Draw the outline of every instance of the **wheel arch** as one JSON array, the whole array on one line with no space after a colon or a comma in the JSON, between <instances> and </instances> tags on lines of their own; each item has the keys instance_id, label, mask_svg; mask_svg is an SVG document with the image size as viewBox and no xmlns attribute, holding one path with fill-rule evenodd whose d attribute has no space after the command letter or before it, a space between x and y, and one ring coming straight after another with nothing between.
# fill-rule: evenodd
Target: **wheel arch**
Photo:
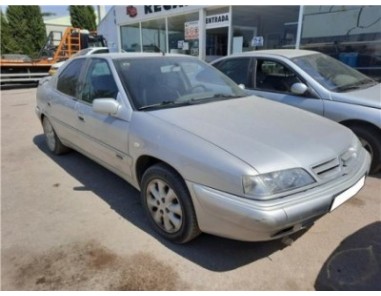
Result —
<instances>
[{"instance_id":1,"label":"wheel arch","mask_svg":"<svg viewBox=\"0 0 381 296\"><path fill-rule=\"evenodd\" d=\"M173 171L175 173L184 181L184 179L178 171L171 165L167 162L155 157L148 155L141 155L137 160L135 165L135 169L136 177L140 188L143 176L147 169L154 165L158 164L162 164Z\"/></svg>"},{"instance_id":2,"label":"wheel arch","mask_svg":"<svg viewBox=\"0 0 381 296\"><path fill-rule=\"evenodd\" d=\"M344 120L339 123L351 129L353 127L361 127L365 128L370 129L376 133L380 138L381 136L381 129L372 123L366 121L360 120Z\"/></svg>"}]
</instances>

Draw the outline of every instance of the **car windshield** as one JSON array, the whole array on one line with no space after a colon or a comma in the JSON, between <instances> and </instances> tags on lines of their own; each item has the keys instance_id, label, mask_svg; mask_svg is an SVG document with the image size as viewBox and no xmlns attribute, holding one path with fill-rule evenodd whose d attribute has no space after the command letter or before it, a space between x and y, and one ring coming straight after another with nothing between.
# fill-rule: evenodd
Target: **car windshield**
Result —
<instances>
[{"instance_id":1,"label":"car windshield","mask_svg":"<svg viewBox=\"0 0 381 296\"><path fill-rule=\"evenodd\" d=\"M344 92L356 89L366 88L378 83L365 75L354 69L333 58L323 54L314 54L311 55L302 56L291 59L296 64L320 84L327 89L336 92Z\"/></svg>"},{"instance_id":2,"label":"car windshield","mask_svg":"<svg viewBox=\"0 0 381 296\"><path fill-rule=\"evenodd\" d=\"M159 57L129 58L115 59L114 63L124 86L127 92L130 96L136 109L141 110L147 110L176 107L187 105L205 103L222 100L230 99L247 96L245 92L227 77L214 68L194 58L184 57L174 57L163 56Z\"/></svg>"}]
</instances>

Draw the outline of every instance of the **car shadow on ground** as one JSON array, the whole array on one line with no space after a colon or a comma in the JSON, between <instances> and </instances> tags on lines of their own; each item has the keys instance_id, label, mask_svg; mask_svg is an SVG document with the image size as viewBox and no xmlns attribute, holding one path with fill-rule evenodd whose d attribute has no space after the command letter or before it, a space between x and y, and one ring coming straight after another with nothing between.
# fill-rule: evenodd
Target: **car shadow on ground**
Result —
<instances>
[{"instance_id":1,"label":"car shadow on ground","mask_svg":"<svg viewBox=\"0 0 381 296\"><path fill-rule=\"evenodd\" d=\"M315 285L315 290L332 291L381 291L381 222L377 221L364 227L346 238L340 244L330 256L324 264L316 280Z\"/></svg>"},{"instance_id":2,"label":"car shadow on ground","mask_svg":"<svg viewBox=\"0 0 381 296\"><path fill-rule=\"evenodd\" d=\"M39 149L54 161L69 174L84 185L72 188L75 191L91 191L108 203L112 209L125 219L132 223L159 241L168 248L187 259L209 270L222 272L232 270L261 259L265 258L272 260L270 255L288 246L280 240L265 242L243 242L221 238L211 235L203 234L189 243L181 245L172 243L164 239L154 232L150 225L141 205L139 192L125 181L111 172L81 154L74 151L62 156L57 156L50 153L45 144L45 139L43 135L34 136L33 142ZM291 240L295 240L304 234L304 230L290 236Z\"/></svg>"}]
</instances>

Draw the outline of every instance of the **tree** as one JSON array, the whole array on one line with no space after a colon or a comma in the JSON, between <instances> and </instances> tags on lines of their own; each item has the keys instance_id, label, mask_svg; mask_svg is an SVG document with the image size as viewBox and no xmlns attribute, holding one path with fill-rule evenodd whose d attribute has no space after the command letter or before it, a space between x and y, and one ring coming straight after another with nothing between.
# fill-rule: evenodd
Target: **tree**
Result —
<instances>
[{"instance_id":1,"label":"tree","mask_svg":"<svg viewBox=\"0 0 381 296\"><path fill-rule=\"evenodd\" d=\"M17 45L14 40L11 36L9 30L9 26L6 18L1 9L0 12L0 18L1 22L0 27L1 31L0 36L1 41L0 44L0 48L1 54L14 53L18 53L18 49Z\"/></svg>"},{"instance_id":2,"label":"tree","mask_svg":"<svg viewBox=\"0 0 381 296\"><path fill-rule=\"evenodd\" d=\"M13 52L26 54L32 57L37 57L40 50L43 46L46 40L46 31L41 12L40 7L36 5L8 6L6 12L7 24L7 28L9 35L5 35L13 40L12 47Z\"/></svg>"},{"instance_id":3,"label":"tree","mask_svg":"<svg viewBox=\"0 0 381 296\"><path fill-rule=\"evenodd\" d=\"M91 31L95 31L96 29L96 17L95 12L93 6L87 5L86 6L82 5L70 5L69 8L72 26L77 28L90 30Z\"/></svg>"}]
</instances>

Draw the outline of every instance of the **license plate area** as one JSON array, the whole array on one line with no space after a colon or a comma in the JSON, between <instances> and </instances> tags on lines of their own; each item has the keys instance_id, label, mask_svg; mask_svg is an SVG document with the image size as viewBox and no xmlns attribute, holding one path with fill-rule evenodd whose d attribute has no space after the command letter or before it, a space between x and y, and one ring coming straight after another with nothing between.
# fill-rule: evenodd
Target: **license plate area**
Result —
<instances>
[{"instance_id":1,"label":"license plate area","mask_svg":"<svg viewBox=\"0 0 381 296\"><path fill-rule=\"evenodd\" d=\"M354 185L334 198L330 211L332 211L336 209L339 206L351 198L360 191L360 189L364 186L365 182L365 176L364 176Z\"/></svg>"}]
</instances>

